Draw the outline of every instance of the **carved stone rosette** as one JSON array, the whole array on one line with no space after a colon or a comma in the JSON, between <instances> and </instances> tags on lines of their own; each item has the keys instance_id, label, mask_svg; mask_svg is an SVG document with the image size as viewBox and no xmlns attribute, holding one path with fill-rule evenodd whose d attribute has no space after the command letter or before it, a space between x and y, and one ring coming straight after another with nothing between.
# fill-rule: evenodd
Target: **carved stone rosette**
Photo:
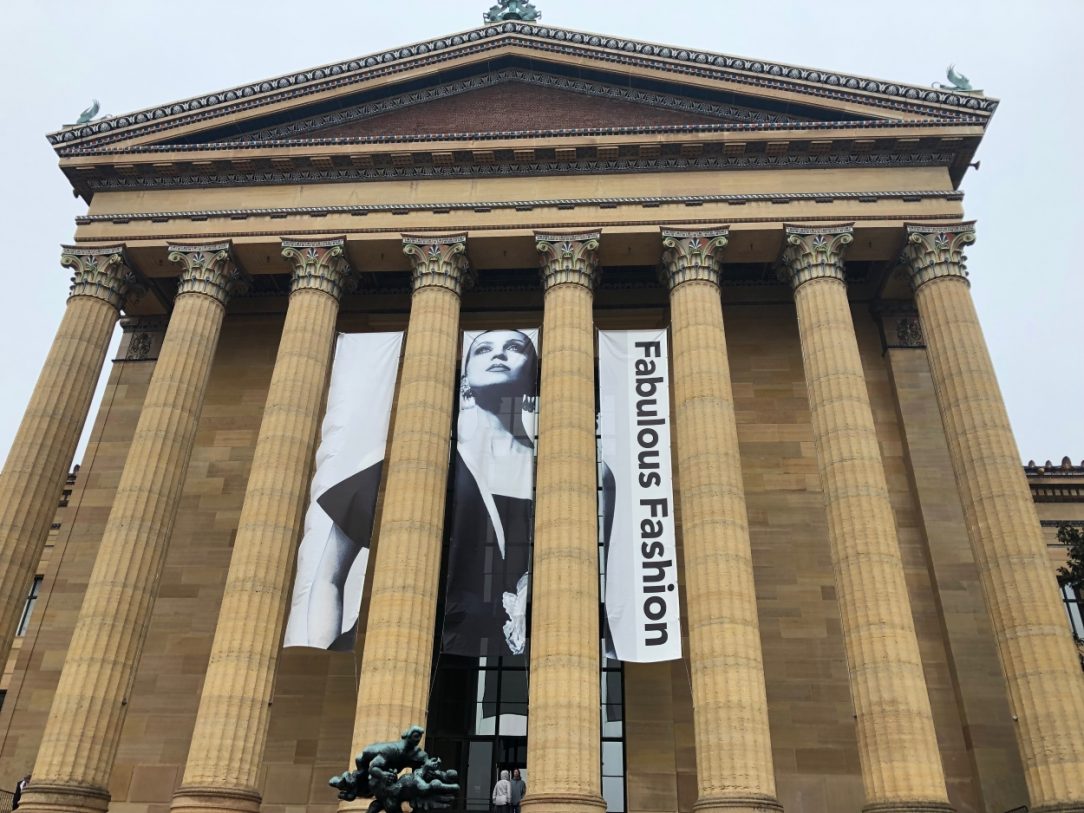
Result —
<instances>
[{"instance_id":1,"label":"carved stone rosette","mask_svg":"<svg viewBox=\"0 0 1084 813\"><path fill-rule=\"evenodd\" d=\"M203 294L225 305L232 295L245 292L249 284L249 278L237 265L234 259L231 242L196 245L169 245L168 259L183 266L176 292L178 297L191 293Z\"/></svg>"},{"instance_id":2,"label":"carved stone rosette","mask_svg":"<svg viewBox=\"0 0 1084 813\"><path fill-rule=\"evenodd\" d=\"M807 281L820 278L834 278L845 282L844 256L847 246L853 242L853 223L817 227L805 227L784 225L786 240L778 273L782 281L789 282L794 290Z\"/></svg>"},{"instance_id":3,"label":"carved stone rosette","mask_svg":"<svg viewBox=\"0 0 1084 813\"><path fill-rule=\"evenodd\" d=\"M301 290L320 290L340 301L343 294L355 289L357 281L356 275L345 256L345 236L330 240L318 241L297 241L282 239L282 256L291 262L293 273L291 284L291 293Z\"/></svg>"},{"instance_id":4,"label":"carved stone rosette","mask_svg":"<svg viewBox=\"0 0 1084 813\"><path fill-rule=\"evenodd\" d=\"M459 295L475 281L466 253L467 234L463 234L432 236L402 235L403 251L413 262L412 286L415 292L423 288L436 286L446 288Z\"/></svg>"},{"instance_id":5,"label":"carved stone rosette","mask_svg":"<svg viewBox=\"0 0 1084 813\"><path fill-rule=\"evenodd\" d=\"M963 252L964 246L974 243L976 237L973 221L949 225L906 224L907 240L901 257L909 269L911 283L914 289L933 279L944 277L957 277L967 281L966 258Z\"/></svg>"},{"instance_id":6,"label":"carved stone rosette","mask_svg":"<svg viewBox=\"0 0 1084 813\"><path fill-rule=\"evenodd\" d=\"M600 232L573 234L535 234L536 247L541 256L541 273L545 291L559 284L578 284L593 290L597 284L599 276L597 268Z\"/></svg>"},{"instance_id":7,"label":"carved stone rosette","mask_svg":"<svg viewBox=\"0 0 1084 813\"><path fill-rule=\"evenodd\" d=\"M129 298L136 298L143 293L143 286L137 274L129 267L123 245L99 247L69 246L63 245L60 263L62 267L74 269L69 298L80 296L91 296L107 302L118 310L123 309Z\"/></svg>"},{"instance_id":8,"label":"carved stone rosette","mask_svg":"<svg viewBox=\"0 0 1084 813\"><path fill-rule=\"evenodd\" d=\"M662 240L664 248L660 273L662 280L671 290L684 282L699 280L719 285L721 268L720 258L722 250L727 244L729 227L722 226L712 230L690 231L662 230Z\"/></svg>"}]
</instances>

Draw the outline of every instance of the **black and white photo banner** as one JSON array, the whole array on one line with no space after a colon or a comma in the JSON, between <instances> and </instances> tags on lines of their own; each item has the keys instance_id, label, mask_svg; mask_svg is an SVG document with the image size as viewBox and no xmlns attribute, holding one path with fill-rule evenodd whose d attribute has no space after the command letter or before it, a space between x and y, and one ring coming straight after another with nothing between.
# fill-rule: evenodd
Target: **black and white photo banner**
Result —
<instances>
[{"instance_id":1,"label":"black and white photo banner","mask_svg":"<svg viewBox=\"0 0 1084 813\"><path fill-rule=\"evenodd\" d=\"M655 662L681 658L680 615L671 463L668 346L666 329L645 331L599 331L600 422L603 469L602 513L605 538L605 607L611 640L617 659L629 662Z\"/></svg>"},{"instance_id":2,"label":"black and white photo banner","mask_svg":"<svg viewBox=\"0 0 1084 813\"><path fill-rule=\"evenodd\" d=\"M527 608L529 593L529 570L533 529L534 471L538 375L537 329L464 331L455 453L452 468L453 497L451 506L447 582L441 646L443 652L476 657L524 655L527 647Z\"/></svg>"},{"instance_id":3,"label":"black and white photo banner","mask_svg":"<svg viewBox=\"0 0 1084 813\"><path fill-rule=\"evenodd\" d=\"M290 609L283 646L352 651L361 604L378 492L380 484L403 333L339 334L311 490L311 500L305 518Z\"/></svg>"}]
</instances>

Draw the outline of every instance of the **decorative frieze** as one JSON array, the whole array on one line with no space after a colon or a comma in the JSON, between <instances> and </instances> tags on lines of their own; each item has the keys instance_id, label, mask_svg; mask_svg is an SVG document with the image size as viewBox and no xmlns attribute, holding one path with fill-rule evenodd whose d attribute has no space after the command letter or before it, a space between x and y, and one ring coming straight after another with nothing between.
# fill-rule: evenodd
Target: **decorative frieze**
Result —
<instances>
[{"instance_id":1,"label":"decorative frieze","mask_svg":"<svg viewBox=\"0 0 1084 813\"><path fill-rule=\"evenodd\" d=\"M821 227L804 227L785 225L785 245L782 256L782 262L777 271L782 281L789 282L794 290L807 281L820 278L833 278L845 282L845 271L843 259L847 246L853 242L853 224L838 224Z\"/></svg>"},{"instance_id":2,"label":"decorative frieze","mask_svg":"<svg viewBox=\"0 0 1084 813\"><path fill-rule=\"evenodd\" d=\"M697 231L662 230L662 241L664 248L660 273L663 281L671 289L687 281L700 280L709 282L715 285L719 285L721 265L720 257L723 249L728 243L728 226L711 230Z\"/></svg>"},{"instance_id":3,"label":"decorative frieze","mask_svg":"<svg viewBox=\"0 0 1084 813\"><path fill-rule=\"evenodd\" d=\"M903 250L902 259L909 271L911 284L915 290L928 281L942 277L957 277L967 280L966 259L962 248L975 242L976 236L974 227L975 221L950 224L906 224L907 242Z\"/></svg>"},{"instance_id":4,"label":"decorative frieze","mask_svg":"<svg viewBox=\"0 0 1084 813\"><path fill-rule=\"evenodd\" d=\"M132 361L145 361L157 359L168 323L168 319L161 317L124 318L120 323L122 334L117 360Z\"/></svg>"},{"instance_id":5,"label":"decorative frieze","mask_svg":"<svg viewBox=\"0 0 1084 813\"><path fill-rule=\"evenodd\" d=\"M593 290L599 280L597 251L599 246L600 231L586 233L572 234L555 234L535 233L536 247L541 256L541 273L545 291L559 284L577 284Z\"/></svg>"},{"instance_id":6,"label":"decorative frieze","mask_svg":"<svg viewBox=\"0 0 1084 813\"><path fill-rule=\"evenodd\" d=\"M291 262L293 269L291 284L291 293L300 290L321 290L339 301L343 293L353 290L357 283L357 277L345 256L345 236L330 240L318 241L304 241L282 240L282 256Z\"/></svg>"},{"instance_id":7,"label":"decorative frieze","mask_svg":"<svg viewBox=\"0 0 1084 813\"><path fill-rule=\"evenodd\" d=\"M62 247L61 266L75 270L71 280L70 297L89 296L103 300L120 311L128 301L139 297L144 292L144 287L138 275L129 267L123 245L99 247L71 246L66 245Z\"/></svg>"},{"instance_id":8,"label":"decorative frieze","mask_svg":"<svg viewBox=\"0 0 1084 813\"><path fill-rule=\"evenodd\" d=\"M232 243L228 241L222 243L195 245L169 245L168 259L183 266L177 288L177 296L192 293L204 294L225 305L232 295L246 292L249 285L249 278L237 265L233 257Z\"/></svg>"},{"instance_id":9,"label":"decorative frieze","mask_svg":"<svg viewBox=\"0 0 1084 813\"><path fill-rule=\"evenodd\" d=\"M466 233L452 235L434 236L402 235L404 253L410 258L413 264L412 286L415 292L426 287L444 287L459 295L475 281L466 253Z\"/></svg>"}]
</instances>

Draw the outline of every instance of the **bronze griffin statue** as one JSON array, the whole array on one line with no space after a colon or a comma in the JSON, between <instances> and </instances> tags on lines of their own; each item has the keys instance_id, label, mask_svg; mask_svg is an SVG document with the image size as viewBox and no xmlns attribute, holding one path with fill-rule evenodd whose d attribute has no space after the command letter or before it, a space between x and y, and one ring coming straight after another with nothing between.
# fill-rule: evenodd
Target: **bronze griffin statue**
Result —
<instances>
[{"instance_id":1,"label":"bronze griffin statue","mask_svg":"<svg viewBox=\"0 0 1084 813\"><path fill-rule=\"evenodd\" d=\"M414 812L442 809L450 806L459 790L457 770L442 769L440 759L428 756L419 746L425 729L412 725L401 736L399 741L379 743L368 746L355 758L356 770L346 772L329 780L329 784L338 791L339 798L345 801L373 797L366 813L400 813L404 801Z\"/></svg>"}]
</instances>

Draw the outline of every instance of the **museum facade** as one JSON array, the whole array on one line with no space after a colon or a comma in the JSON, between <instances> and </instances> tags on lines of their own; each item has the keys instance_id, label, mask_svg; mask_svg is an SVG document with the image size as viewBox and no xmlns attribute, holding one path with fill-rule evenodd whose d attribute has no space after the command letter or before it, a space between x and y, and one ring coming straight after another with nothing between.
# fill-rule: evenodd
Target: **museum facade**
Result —
<instances>
[{"instance_id":1,"label":"museum facade","mask_svg":"<svg viewBox=\"0 0 1084 813\"><path fill-rule=\"evenodd\" d=\"M1084 811L1084 679L1054 569L971 298L964 249L977 238L959 187L998 102L974 90L925 88L543 26L518 3L503 3L482 28L70 128L48 136L75 191L89 204L59 262L74 274L66 311L0 479L0 646L13 651L0 718L0 783L33 773L20 808L45 812L331 811L338 803L327 783L363 747L424 725L427 751L460 773L455 810L487 810L498 771L519 767L527 779L526 813L716 811ZM673 618L673 659L614 657L620 630L606 582L621 535L622 471L598 455L606 410L604 340L628 330L659 336L638 367L640 468L654 469L656 445L670 449L671 475L639 482L671 488L673 548L654 548L674 576L655 600L646 574L641 611ZM67 474L118 317L124 334L77 478ZM374 448L319 487L322 466L345 462L350 428L384 429ZM366 349L347 371L345 337L397 336L387 365ZM668 441L651 425L664 393L673 425ZM322 510L326 527L311 558L304 547ZM656 525L639 523L645 557ZM488 633L471 625L496 606ZM475 560L457 558L479 534ZM295 623L298 604L320 611Z\"/></svg>"}]
</instances>

